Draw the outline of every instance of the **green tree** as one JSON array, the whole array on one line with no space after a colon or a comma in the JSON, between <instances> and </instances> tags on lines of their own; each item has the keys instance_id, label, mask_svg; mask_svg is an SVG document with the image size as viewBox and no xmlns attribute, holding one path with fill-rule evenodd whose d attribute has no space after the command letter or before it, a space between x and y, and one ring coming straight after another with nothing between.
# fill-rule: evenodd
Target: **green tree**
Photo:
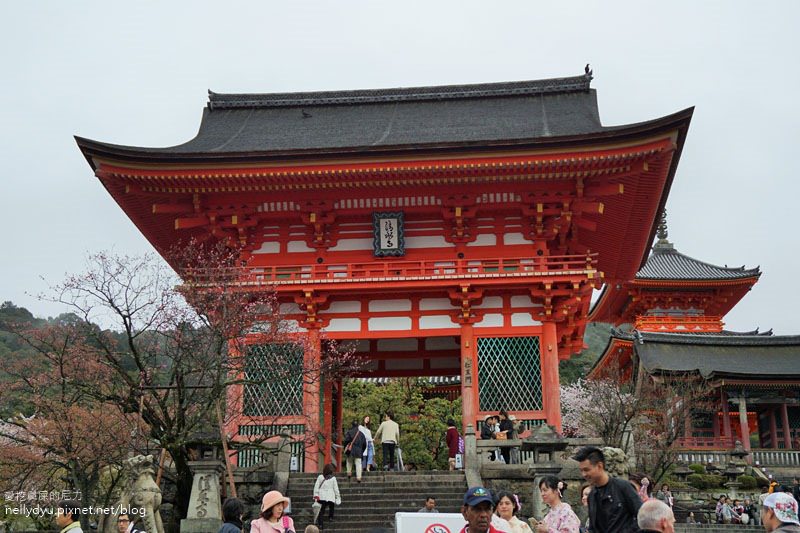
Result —
<instances>
[{"instance_id":1,"label":"green tree","mask_svg":"<svg viewBox=\"0 0 800 533\"><path fill-rule=\"evenodd\" d=\"M386 411L393 411L395 420L400 426L400 447L403 451L403 458L406 465L414 465L419 469L447 469L447 450L444 438L447 428L447 418L455 418L457 428L461 426L461 400L450 401L442 398L425 399L425 391L432 387L427 380L420 378L402 378L391 380L381 385L354 379L346 381L343 392L343 414L344 432L349 428L352 420L362 421L364 416L370 416L372 421L371 428L374 434ZM376 445L376 463L381 464L381 447Z\"/></svg>"}]
</instances>

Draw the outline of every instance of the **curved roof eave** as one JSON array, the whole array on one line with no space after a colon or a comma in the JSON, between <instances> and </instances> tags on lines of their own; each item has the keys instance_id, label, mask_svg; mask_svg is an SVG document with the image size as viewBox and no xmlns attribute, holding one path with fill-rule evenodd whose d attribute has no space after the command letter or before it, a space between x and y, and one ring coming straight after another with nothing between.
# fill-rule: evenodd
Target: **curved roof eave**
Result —
<instances>
[{"instance_id":1,"label":"curved roof eave","mask_svg":"<svg viewBox=\"0 0 800 533\"><path fill-rule=\"evenodd\" d=\"M179 151L179 147L190 144L192 140L172 147L160 148L140 147L107 143L75 135L76 142L92 168L97 170L93 158L98 157L124 162L156 164L239 163L305 158L316 159L358 155L381 156L395 156L411 153L422 155L431 152L472 152L520 149L535 149L570 146L579 147L602 142L623 142L629 139L679 129L679 138L677 144L678 155L681 150L694 109L690 107L675 113L648 121L621 126L603 127L599 131L577 135L555 136L545 136L517 139L498 139L418 144L363 146L293 150L274 150L239 152ZM667 191L672 180L673 168L667 184ZM673 167L679 158L675 156ZM654 222L653 235L656 227Z\"/></svg>"}]
</instances>

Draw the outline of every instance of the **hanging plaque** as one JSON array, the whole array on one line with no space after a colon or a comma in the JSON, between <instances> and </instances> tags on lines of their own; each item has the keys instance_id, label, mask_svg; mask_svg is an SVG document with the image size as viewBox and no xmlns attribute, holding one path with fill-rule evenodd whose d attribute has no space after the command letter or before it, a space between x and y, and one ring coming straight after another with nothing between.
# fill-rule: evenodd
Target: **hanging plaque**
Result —
<instances>
[{"instance_id":1,"label":"hanging plaque","mask_svg":"<svg viewBox=\"0 0 800 533\"><path fill-rule=\"evenodd\" d=\"M376 257L391 256L403 256L405 252L404 247L404 237L403 212L375 212L373 215L374 239L374 254Z\"/></svg>"}]
</instances>

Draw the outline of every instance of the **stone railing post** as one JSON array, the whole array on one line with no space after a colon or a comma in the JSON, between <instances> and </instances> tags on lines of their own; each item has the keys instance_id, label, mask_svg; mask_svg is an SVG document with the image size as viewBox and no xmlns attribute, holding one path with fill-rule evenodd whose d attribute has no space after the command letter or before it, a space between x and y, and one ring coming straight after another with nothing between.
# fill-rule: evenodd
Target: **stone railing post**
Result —
<instances>
[{"instance_id":1,"label":"stone railing post","mask_svg":"<svg viewBox=\"0 0 800 533\"><path fill-rule=\"evenodd\" d=\"M278 449L275 461L275 472L273 485L273 489L279 491L283 494L286 494L288 484L291 461L291 448L292 440L289 433L288 427L281 427L281 437L278 445Z\"/></svg>"},{"instance_id":2,"label":"stone railing post","mask_svg":"<svg viewBox=\"0 0 800 533\"><path fill-rule=\"evenodd\" d=\"M189 466L193 475L193 481L188 511L186 519L181 520L180 533L206 533L219 530L223 523L220 499L220 475L225 469L225 465L220 461L214 460L189 461Z\"/></svg>"},{"instance_id":3,"label":"stone railing post","mask_svg":"<svg viewBox=\"0 0 800 533\"><path fill-rule=\"evenodd\" d=\"M480 457L477 450L475 431L472 424L467 424L464 439L465 448L464 467L466 480L469 487L482 486L482 481L480 473Z\"/></svg>"}]
</instances>

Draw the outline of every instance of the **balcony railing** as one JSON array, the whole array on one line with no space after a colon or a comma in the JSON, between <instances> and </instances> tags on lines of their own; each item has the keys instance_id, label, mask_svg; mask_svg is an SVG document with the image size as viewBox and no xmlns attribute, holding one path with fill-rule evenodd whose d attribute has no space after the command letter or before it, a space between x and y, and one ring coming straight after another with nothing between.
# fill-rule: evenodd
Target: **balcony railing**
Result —
<instances>
[{"instance_id":1,"label":"balcony railing","mask_svg":"<svg viewBox=\"0 0 800 533\"><path fill-rule=\"evenodd\" d=\"M222 280L233 280L242 285L270 285L330 283L345 283L379 281L411 281L445 279L466 279L532 277L548 277L566 275L587 275L591 278L597 274L596 267L597 254L539 257L403 261L378 261L359 263L316 264L306 265L279 265L222 269L199 269L187 271L184 277L199 284L213 284Z\"/></svg>"},{"instance_id":2,"label":"balcony railing","mask_svg":"<svg viewBox=\"0 0 800 533\"><path fill-rule=\"evenodd\" d=\"M710 449L723 450L732 449L735 444L735 438L717 437L684 437L676 440L674 446L678 448L695 449Z\"/></svg>"}]
</instances>

